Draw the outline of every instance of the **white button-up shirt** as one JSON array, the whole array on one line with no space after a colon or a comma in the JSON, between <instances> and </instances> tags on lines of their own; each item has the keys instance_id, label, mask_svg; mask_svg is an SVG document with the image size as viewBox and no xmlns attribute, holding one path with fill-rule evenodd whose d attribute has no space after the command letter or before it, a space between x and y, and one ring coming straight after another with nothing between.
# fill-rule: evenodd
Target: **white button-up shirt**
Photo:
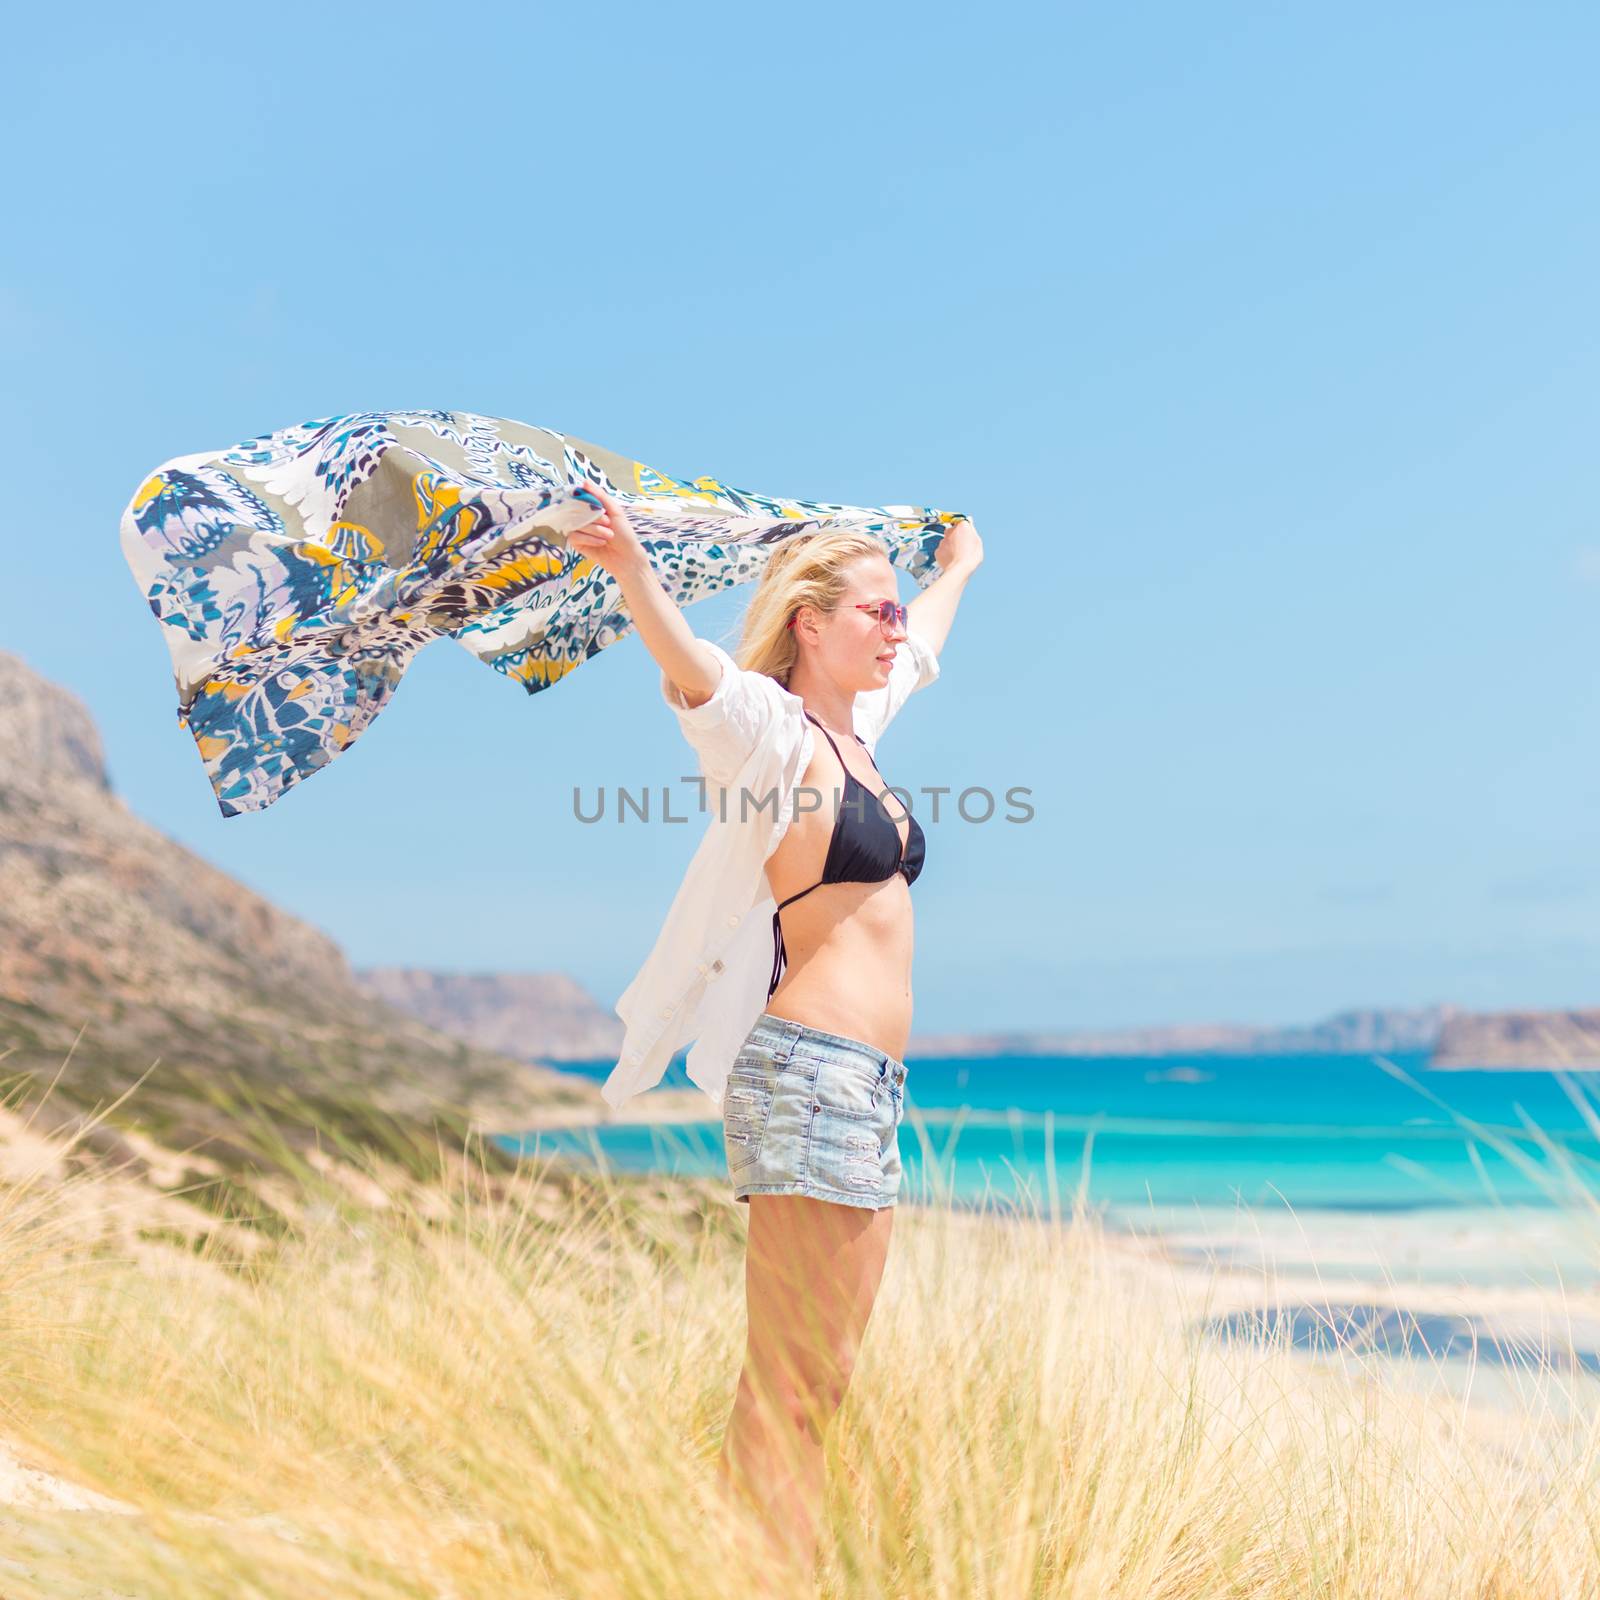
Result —
<instances>
[{"instance_id":1,"label":"white button-up shirt","mask_svg":"<svg viewBox=\"0 0 1600 1600\"><path fill-rule=\"evenodd\" d=\"M613 1008L626 1025L621 1057L601 1089L613 1107L658 1084L674 1054L692 1040L686 1062L688 1077L709 1095L719 1115L729 1071L753 1023L765 1008L773 958L771 919L776 906L763 869L793 818L797 790L813 756L814 731L801 699L765 673L744 670L714 641L701 641L717 657L723 674L713 695L700 706L688 707L664 671L660 690L698 756L710 820L649 956ZM855 696L853 728L871 752L910 694L938 679L938 657L922 637L910 631L900 643L885 686Z\"/></svg>"}]
</instances>

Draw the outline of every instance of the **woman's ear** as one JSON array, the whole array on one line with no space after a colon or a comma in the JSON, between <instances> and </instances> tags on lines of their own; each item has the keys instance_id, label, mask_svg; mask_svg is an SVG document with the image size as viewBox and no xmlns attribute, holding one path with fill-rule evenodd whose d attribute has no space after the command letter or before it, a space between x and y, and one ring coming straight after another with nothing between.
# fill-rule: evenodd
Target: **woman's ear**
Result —
<instances>
[{"instance_id":1,"label":"woman's ear","mask_svg":"<svg viewBox=\"0 0 1600 1600\"><path fill-rule=\"evenodd\" d=\"M796 609L788 625L797 636L804 631L814 632L814 617L808 604Z\"/></svg>"}]
</instances>

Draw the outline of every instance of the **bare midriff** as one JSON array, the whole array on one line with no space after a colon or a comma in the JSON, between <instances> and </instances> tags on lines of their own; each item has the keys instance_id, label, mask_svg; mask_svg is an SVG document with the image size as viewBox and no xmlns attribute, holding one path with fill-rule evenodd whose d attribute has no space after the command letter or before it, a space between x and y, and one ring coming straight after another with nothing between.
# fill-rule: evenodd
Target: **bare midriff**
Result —
<instances>
[{"instance_id":1,"label":"bare midriff","mask_svg":"<svg viewBox=\"0 0 1600 1600\"><path fill-rule=\"evenodd\" d=\"M914 922L910 888L902 872L878 883L823 883L782 909L781 920L786 958L785 971L764 1009L770 1014L861 1041L903 1061L911 1027ZM776 902L798 893L821 878L839 805L837 765L826 751L821 761L814 760L802 782L824 796L821 806L794 819L766 864L766 876ZM898 800L891 794L884 804L899 823L903 840L909 826ZM855 775L876 793L880 782L867 761Z\"/></svg>"}]
</instances>

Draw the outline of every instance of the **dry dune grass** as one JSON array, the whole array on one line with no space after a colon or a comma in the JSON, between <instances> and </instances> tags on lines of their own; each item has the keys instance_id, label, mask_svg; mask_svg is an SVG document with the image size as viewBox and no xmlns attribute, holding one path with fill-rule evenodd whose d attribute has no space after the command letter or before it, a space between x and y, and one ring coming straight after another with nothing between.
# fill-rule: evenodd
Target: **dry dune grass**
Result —
<instances>
[{"instance_id":1,"label":"dry dune grass","mask_svg":"<svg viewBox=\"0 0 1600 1600\"><path fill-rule=\"evenodd\" d=\"M59 1137L12 1140L0 1187L0 1587L3 1596L276 1597L740 1597L758 1594L1308 1600L1502 1600L1600 1593L1593 1424L1557 1420L1553 1370L1527 1374L1520 1407L1495 1417L1389 1382L1383 1362L1353 1350L1313 1363L1276 1338L1224 1343L1206 1334L1169 1277L1109 1239L1080 1207L1053 1221L905 1207L852 1389L831 1434L823 1561L815 1577L764 1568L716 1495L713 1468L743 1351L742 1216L717 1183L660 1183L534 1167L498 1175L466 1153L421 1174L376 1154L284 1155L270 1179L279 1226L244 1249L248 1206L196 1240L163 1223L130 1233L84 1223L134 1206L126 1178L98 1163L67 1170Z\"/></svg>"}]
</instances>

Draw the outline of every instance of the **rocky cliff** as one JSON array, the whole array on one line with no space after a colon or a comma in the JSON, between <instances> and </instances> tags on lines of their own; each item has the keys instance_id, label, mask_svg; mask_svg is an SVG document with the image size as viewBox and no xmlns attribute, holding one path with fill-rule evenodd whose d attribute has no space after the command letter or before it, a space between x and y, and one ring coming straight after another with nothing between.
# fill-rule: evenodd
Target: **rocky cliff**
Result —
<instances>
[{"instance_id":1,"label":"rocky cliff","mask_svg":"<svg viewBox=\"0 0 1600 1600\"><path fill-rule=\"evenodd\" d=\"M120 1092L155 1062L156 1070L137 1096L152 1112L169 1100L192 1109L196 1085L231 1081L292 1089L312 1097L348 1097L408 1115L449 1103L497 1127L516 1126L522 1112L560 1096L586 1103L593 1090L571 1078L447 1036L386 1004L358 984L337 944L134 816L111 788L93 719L79 700L0 650L0 1053L4 1072L51 1076L67 1062L59 1091L83 1104Z\"/></svg>"},{"instance_id":2,"label":"rocky cliff","mask_svg":"<svg viewBox=\"0 0 1600 1600\"><path fill-rule=\"evenodd\" d=\"M1437 1005L1413 1010L1353 1009L1311 1024L1287 1028L1224 1023L1199 1023L1112 1030L912 1033L908 1056L981 1058L999 1055L1123 1056L1191 1054L1284 1055L1429 1051L1459 1008ZM411 968L359 969L356 979L373 994L443 1031L525 1060L565 1061L614 1059L622 1041L622 1023L573 980L558 974L458 974Z\"/></svg>"},{"instance_id":3,"label":"rocky cliff","mask_svg":"<svg viewBox=\"0 0 1600 1600\"><path fill-rule=\"evenodd\" d=\"M1444 1029L1428 1065L1438 1068L1600 1068L1600 1008L1560 1012L1519 1011L1458 1016Z\"/></svg>"},{"instance_id":4,"label":"rocky cliff","mask_svg":"<svg viewBox=\"0 0 1600 1600\"><path fill-rule=\"evenodd\" d=\"M1431 1049L1446 1021L1457 1013L1454 1006L1438 1005L1414 1010L1354 1010L1338 1013L1318 1023L1288 1028L1225 1023L1200 1023L1111 1030L913 1035L910 1054L980 1057L1001 1054L1083 1056L1198 1054L1271 1055L1300 1054L1356 1054L1387 1051L1406 1052Z\"/></svg>"},{"instance_id":5,"label":"rocky cliff","mask_svg":"<svg viewBox=\"0 0 1600 1600\"><path fill-rule=\"evenodd\" d=\"M380 967L357 970L356 979L368 992L437 1029L524 1061L615 1060L622 1046L623 1023L569 976L555 973L449 973L417 968Z\"/></svg>"}]
</instances>

